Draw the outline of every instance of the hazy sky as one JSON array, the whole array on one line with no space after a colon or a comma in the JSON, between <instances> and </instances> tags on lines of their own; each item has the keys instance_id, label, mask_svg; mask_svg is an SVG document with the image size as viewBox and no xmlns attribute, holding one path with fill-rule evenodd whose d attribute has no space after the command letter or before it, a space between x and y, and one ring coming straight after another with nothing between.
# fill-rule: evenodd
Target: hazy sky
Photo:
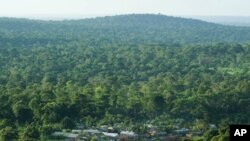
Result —
<instances>
[{"instance_id":1,"label":"hazy sky","mask_svg":"<svg viewBox=\"0 0 250 141\"><path fill-rule=\"evenodd\" d=\"M167 15L197 15L236 16L250 16L250 0L0 0L0 16L7 16L16 17L44 15L57 16L83 15L112 15L132 13L159 13Z\"/></svg>"}]
</instances>

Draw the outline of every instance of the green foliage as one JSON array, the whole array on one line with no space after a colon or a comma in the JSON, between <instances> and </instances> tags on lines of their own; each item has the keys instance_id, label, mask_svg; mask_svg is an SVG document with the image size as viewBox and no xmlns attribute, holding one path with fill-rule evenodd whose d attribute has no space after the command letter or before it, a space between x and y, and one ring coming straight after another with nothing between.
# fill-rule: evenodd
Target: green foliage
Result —
<instances>
[{"instance_id":1,"label":"green foliage","mask_svg":"<svg viewBox=\"0 0 250 141\"><path fill-rule=\"evenodd\" d=\"M20 135L20 141L24 141L22 140L29 141L35 141L39 139L40 137L40 133L38 129L36 129L38 128L32 125L25 127L22 128L19 137Z\"/></svg>"},{"instance_id":2,"label":"green foliage","mask_svg":"<svg viewBox=\"0 0 250 141\"><path fill-rule=\"evenodd\" d=\"M19 123L23 123L30 122L33 120L33 115L32 111L28 108L20 104L16 103L13 107L13 112L15 116Z\"/></svg>"},{"instance_id":3,"label":"green foliage","mask_svg":"<svg viewBox=\"0 0 250 141\"><path fill-rule=\"evenodd\" d=\"M75 127L75 123L83 123L88 127L93 125L122 123L125 127L130 124L134 130L144 134L147 129L144 123L157 125L161 130L169 132L175 129L176 125L189 127L198 130L206 131L210 123L218 125L224 122L238 124L242 123L249 124L250 78L250 44L249 46L250 29L245 27L234 27L224 26L193 20L188 20L179 18L151 15L126 15L74 21L41 21L18 19L0 18L0 118L1 140L11 139L28 140L38 140L50 135L54 130L62 128L71 129ZM208 130L205 134L205 140L224 140L228 138L227 132L217 132Z\"/></svg>"},{"instance_id":4,"label":"green foliage","mask_svg":"<svg viewBox=\"0 0 250 141\"><path fill-rule=\"evenodd\" d=\"M15 141L17 139L18 135L18 133L16 129L8 126L4 128L1 128L0 133L0 140L3 141Z\"/></svg>"},{"instance_id":5,"label":"green foliage","mask_svg":"<svg viewBox=\"0 0 250 141\"><path fill-rule=\"evenodd\" d=\"M96 141L98 140L94 137L92 137L90 141Z\"/></svg>"},{"instance_id":6,"label":"green foliage","mask_svg":"<svg viewBox=\"0 0 250 141\"><path fill-rule=\"evenodd\" d=\"M45 138L50 136L55 130L56 128L52 125L44 125L40 127L39 131L42 137L46 137Z\"/></svg>"},{"instance_id":7,"label":"green foliage","mask_svg":"<svg viewBox=\"0 0 250 141\"><path fill-rule=\"evenodd\" d=\"M61 124L61 128L64 129L71 129L75 128L76 125L75 125L74 121L69 118L70 117L66 117L62 119Z\"/></svg>"},{"instance_id":8,"label":"green foliage","mask_svg":"<svg viewBox=\"0 0 250 141\"><path fill-rule=\"evenodd\" d=\"M205 141L210 141L211 139L219 134L217 130L213 130L211 129L207 131L206 132L203 136Z\"/></svg>"}]
</instances>

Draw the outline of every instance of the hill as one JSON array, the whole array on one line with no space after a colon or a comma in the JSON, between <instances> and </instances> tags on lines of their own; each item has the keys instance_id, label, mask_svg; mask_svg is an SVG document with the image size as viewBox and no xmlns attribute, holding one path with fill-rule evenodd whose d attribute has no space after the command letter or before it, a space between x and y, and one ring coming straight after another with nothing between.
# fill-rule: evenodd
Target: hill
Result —
<instances>
[{"instance_id":1,"label":"hill","mask_svg":"<svg viewBox=\"0 0 250 141\"><path fill-rule=\"evenodd\" d=\"M114 42L125 44L178 44L197 44L225 42L228 43L244 43L249 42L250 32L250 28L244 27L225 26L201 21L197 20L172 17L161 15L151 15L143 14L139 15L135 14L136 15L127 15L104 17L91 19L58 21L42 21L21 19L1 18L0 21L0 35L1 44L14 44L18 45L23 44L31 45L35 43L47 44L48 42L53 43L67 42L79 40L85 40L96 46L101 42L102 45L105 39L107 43Z\"/></svg>"}]
</instances>

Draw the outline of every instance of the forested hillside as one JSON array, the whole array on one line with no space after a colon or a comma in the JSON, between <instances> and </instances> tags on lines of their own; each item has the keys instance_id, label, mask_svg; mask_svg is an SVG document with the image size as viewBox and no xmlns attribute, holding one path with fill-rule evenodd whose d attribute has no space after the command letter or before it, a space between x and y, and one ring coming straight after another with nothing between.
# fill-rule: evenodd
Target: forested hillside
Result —
<instances>
[{"instance_id":1,"label":"forested hillside","mask_svg":"<svg viewBox=\"0 0 250 141\"><path fill-rule=\"evenodd\" d=\"M133 127L137 125L139 129L146 123L151 123L166 131L174 130L176 125L206 132L205 140L210 140L214 136L221 138L227 137L224 127L230 123L249 123L250 110L250 47L248 43L250 38L250 28L224 26L198 21L158 15L125 15L110 17L71 21L37 21L33 20L1 18L0 23L0 140L46 140L53 131L68 128L74 128L76 123L81 123L88 127L106 124L111 125L118 123ZM224 129L210 135L208 124L213 124Z\"/></svg>"},{"instance_id":2,"label":"forested hillside","mask_svg":"<svg viewBox=\"0 0 250 141\"><path fill-rule=\"evenodd\" d=\"M179 18L160 15L121 15L123 16L99 17L101 18L78 20L52 21L41 21L21 19L0 18L0 40L2 45L10 44L16 46L31 46L36 43L43 44L52 43L63 43L71 41L85 41L88 45L99 46L105 44L121 43L126 44L193 44L197 44L221 42L236 43L244 43L249 42L250 34L250 28L244 27L224 26L197 20Z\"/></svg>"}]
</instances>

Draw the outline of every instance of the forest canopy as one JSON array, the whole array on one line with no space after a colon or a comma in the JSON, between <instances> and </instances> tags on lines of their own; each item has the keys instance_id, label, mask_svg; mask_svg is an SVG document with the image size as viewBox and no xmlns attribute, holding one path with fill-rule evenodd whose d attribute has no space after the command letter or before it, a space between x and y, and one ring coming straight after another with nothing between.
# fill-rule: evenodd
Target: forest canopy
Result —
<instances>
[{"instance_id":1,"label":"forest canopy","mask_svg":"<svg viewBox=\"0 0 250 141\"><path fill-rule=\"evenodd\" d=\"M119 123L151 123L161 126L166 130L171 129L170 125L181 124L186 127L197 127L202 123L202 130L212 123L217 125L233 123L237 124L242 123L249 124L250 82L250 28L244 27L224 26L197 20L163 16L164 15L123 15L118 16L79 20L51 21L44 21L9 18L0 18L0 140L35 140L45 138L53 131L62 128L74 128L76 123L82 123L88 126Z\"/></svg>"}]
</instances>

